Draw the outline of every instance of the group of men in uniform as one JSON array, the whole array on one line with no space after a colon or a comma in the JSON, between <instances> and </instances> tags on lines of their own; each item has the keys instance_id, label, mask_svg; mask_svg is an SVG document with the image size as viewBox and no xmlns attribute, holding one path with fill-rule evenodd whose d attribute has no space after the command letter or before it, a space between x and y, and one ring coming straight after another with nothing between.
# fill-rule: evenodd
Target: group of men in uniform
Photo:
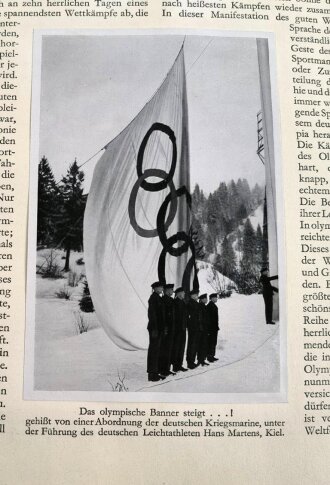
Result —
<instances>
[{"instance_id":1,"label":"group of men in uniform","mask_svg":"<svg viewBox=\"0 0 330 485\"><path fill-rule=\"evenodd\" d=\"M183 366L184 356L186 348L186 360L188 369L193 369L200 365L205 366L218 360L215 356L219 327L218 308L216 304L218 297L217 293L210 294L208 303L207 293L199 296L198 290L191 290L189 300L186 304L184 288L180 287L174 290L174 284L164 284L158 281L152 284L152 293L148 302L148 321L149 345L147 363L148 381L158 381L178 372L185 372L189 370ZM186 346L187 333L188 341Z\"/></svg>"},{"instance_id":2,"label":"group of men in uniform","mask_svg":"<svg viewBox=\"0 0 330 485\"><path fill-rule=\"evenodd\" d=\"M199 295L198 289L190 291L190 298L186 304L184 288L180 287L174 290L174 284L164 284L158 281L151 285L152 293L148 302L148 319L149 345L147 363L148 381L158 381L178 372L187 372L187 368L183 367L184 356L186 351L186 360L188 369L193 369L200 365L205 366L218 360L215 356L219 327L219 320L217 303L218 293L209 294L209 303L207 294ZM279 290L271 285L271 281L279 279L277 275L270 277L267 267L261 269L260 282L265 305L266 324L275 324L272 319L273 307L273 294ZM187 334L188 341L186 346Z\"/></svg>"}]
</instances>

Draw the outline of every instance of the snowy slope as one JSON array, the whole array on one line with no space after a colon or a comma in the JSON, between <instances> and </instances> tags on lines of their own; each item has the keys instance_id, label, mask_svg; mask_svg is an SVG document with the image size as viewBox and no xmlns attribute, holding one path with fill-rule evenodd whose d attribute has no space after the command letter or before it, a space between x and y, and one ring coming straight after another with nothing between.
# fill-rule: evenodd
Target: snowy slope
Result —
<instances>
[{"instance_id":1,"label":"snowy slope","mask_svg":"<svg viewBox=\"0 0 330 485\"><path fill-rule=\"evenodd\" d=\"M255 210L249 217L251 223L255 231L256 231L258 226L259 224L262 230L263 227L263 204L260 204ZM236 262L240 261L241 257L241 253L240 252L237 248L237 235L236 231L232 234L234 234L233 247L236 257ZM246 221L246 218L241 225L239 227L240 230L243 234L244 226L244 225Z\"/></svg>"},{"instance_id":2,"label":"snowy slope","mask_svg":"<svg viewBox=\"0 0 330 485\"><path fill-rule=\"evenodd\" d=\"M231 280L214 269L213 265L210 263L202 261L197 261L198 273L198 277L200 289L200 293L205 293L209 294L214 292L218 292L227 288L236 288L236 284Z\"/></svg>"},{"instance_id":3,"label":"snowy slope","mask_svg":"<svg viewBox=\"0 0 330 485\"><path fill-rule=\"evenodd\" d=\"M183 392L275 392L279 389L279 346L278 325L274 326L266 325L264 321L264 303L261 295L244 296L234 293L231 297L219 301L220 327L217 352L220 361L205 368L200 368L169 378L158 385L148 383L146 371L146 351L125 351L118 348L105 334L98 324L95 314L83 314L90 329L85 333L79 335L75 321L79 312L77 299L82 290L80 286L74 289L73 299L68 301L54 297L54 287L63 284L62 280L50 280L37 277L37 293L35 339L35 390L70 391L111 391L121 377L128 391ZM207 265L200 270L201 291L209 293L214 291L213 283L209 280L211 272L210 264L202 263Z\"/></svg>"},{"instance_id":4,"label":"snowy slope","mask_svg":"<svg viewBox=\"0 0 330 485\"><path fill-rule=\"evenodd\" d=\"M260 204L253 213L248 216L253 227L256 232L258 226L259 224L262 229L263 225L263 204ZM237 230L236 230L229 234L232 241L232 246L234 250L236 258L236 262L240 261L241 255L237 248ZM216 253L211 253L209 256L209 261L214 264L216 257ZM247 219L244 219L242 223L238 228L243 234L244 226ZM218 241L217 246L217 252L221 254L221 242L223 241Z\"/></svg>"}]
</instances>

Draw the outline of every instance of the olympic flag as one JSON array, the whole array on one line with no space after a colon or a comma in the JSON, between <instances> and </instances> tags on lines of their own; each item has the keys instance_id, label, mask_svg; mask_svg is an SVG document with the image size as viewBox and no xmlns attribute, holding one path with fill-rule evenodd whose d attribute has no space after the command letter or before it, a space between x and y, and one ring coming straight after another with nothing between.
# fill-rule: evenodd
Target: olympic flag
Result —
<instances>
[{"instance_id":1,"label":"olympic flag","mask_svg":"<svg viewBox=\"0 0 330 485\"><path fill-rule=\"evenodd\" d=\"M87 279L97 316L108 336L122 349L133 350L147 348L147 302L150 295L150 284L156 280L162 280L189 289L192 281L197 285L193 245L190 235L190 205L188 120L183 46L171 69L158 90L139 113L120 134L105 147L105 151L95 168L84 219L84 248Z\"/></svg>"}]
</instances>

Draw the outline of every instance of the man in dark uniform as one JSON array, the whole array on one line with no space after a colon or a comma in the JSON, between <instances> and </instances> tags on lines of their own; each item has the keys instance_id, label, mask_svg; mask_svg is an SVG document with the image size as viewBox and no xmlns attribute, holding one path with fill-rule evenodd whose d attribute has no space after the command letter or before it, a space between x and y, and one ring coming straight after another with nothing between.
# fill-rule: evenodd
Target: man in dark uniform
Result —
<instances>
[{"instance_id":1,"label":"man in dark uniform","mask_svg":"<svg viewBox=\"0 0 330 485\"><path fill-rule=\"evenodd\" d=\"M279 279L277 275L270 277L267 266L261 270L261 276L259 281L262 286L262 292L265 304L265 308L266 324L276 324L272 321L273 305L273 292L279 292L277 288L271 285L270 281Z\"/></svg>"},{"instance_id":2,"label":"man in dark uniform","mask_svg":"<svg viewBox=\"0 0 330 485\"><path fill-rule=\"evenodd\" d=\"M161 295L163 291L163 284L158 281L151 285L153 291L148 301L148 321L149 343L147 362L148 381L158 381L162 378L159 374L159 366L160 346L162 334L164 327L164 316L163 303Z\"/></svg>"},{"instance_id":3,"label":"man in dark uniform","mask_svg":"<svg viewBox=\"0 0 330 485\"><path fill-rule=\"evenodd\" d=\"M207 355L208 337L208 322L207 299L207 294L202 294L199 298L199 309L200 313L199 326L198 351L197 354L198 360L198 364L202 366L206 366L210 365L205 361Z\"/></svg>"},{"instance_id":4,"label":"man in dark uniform","mask_svg":"<svg viewBox=\"0 0 330 485\"><path fill-rule=\"evenodd\" d=\"M219 320L217 302L218 297L217 293L212 293L209 297L209 302L207 306L208 316L208 341L207 360L210 362L214 362L218 360L215 356L218 335L219 327Z\"/></svg>"},{"instance_id":5,"label":"man in dark uniform","mask_svg":"<svg viewBox=\"0 0 330 485\"><path fill-rule=\"evenodd\" d=\"M183 363L184 353L186 341L186 334L188 318L188 311L187 306L184 300L185 294L184 290L181 286L175 290L174 309L174 324L173 341L171 361L172 361L173 369L174 372L185 372L188 370L183 367Z\"/></svg>"},{"instance_id":6,"label":"man in dark uniform","mask_svg":"<svg viewBox=\"0 0 330 485\"><path fill-rule=\"evenodd\" d=\"M196 358L198 347L198 341L200 325L200 310L198 301L198 290L192 290L190 293L190 299L188 303L188 311L189 315L188 324L188 340L187 351L186 355L187 365L189 369L193 369L199 365L194 363Z\"/></svg>"},{"instance_id":7,"label":"man in dark uniform","mask_svg":"<svg viewBox=\"0 0 330 485\"><path fill-rule=\"evenodd\" d=\"M170 375L175 373L170 371L171 359L170 361L173 342L174 318L174 301L172 297L173 294L174 284L164 284L164 295L162 299L164 311L164 328L161 337L159 370L161 375L166 376Z\"/></svg>"}]
</instances>

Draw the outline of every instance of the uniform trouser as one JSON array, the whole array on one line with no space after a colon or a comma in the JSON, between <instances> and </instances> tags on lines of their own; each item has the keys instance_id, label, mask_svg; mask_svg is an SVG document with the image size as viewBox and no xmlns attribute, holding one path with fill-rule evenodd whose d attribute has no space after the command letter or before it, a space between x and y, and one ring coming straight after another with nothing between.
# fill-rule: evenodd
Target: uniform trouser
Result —
<instances>
[{"instance_id":1,"label":"uniform trouser","mask_svg":"<svg viewBox=\"0 0 330 485\"><path fill-rule=\"evenodd\" d=\"M271 294L263 294L263 296L265 304L265 311L266 323L270 323L272 321L273 307L273 295Z\"/></svg>"},{"instance_id":2,"label":"uniform trouser","mask_svg":"<svg viewBox=\"0 0 330 485\"><path fill-rule=\"evenodd\" d=\"M194 364L196 358L200 333L198 330L189 330L188 328L188 338L187 353L186 358L188 366Z\"/></svg>"},{"instance_id":3,"label":"uniform trouser","mask_svg":"<svg viewBox=\"0 0 330 485\"><path fill-rule=\"evenodd\" d=\"M167 335L163 334L161 338L160 344L159 365L159 371L164 374L168 373L170 369L171 361L171 356L173 341L173 334L174 333L170 332Z\"/></svg>"},{"instance_id":4,"label":"uniform trouser","mask_svg":"<svg viewBox=\"0 0 330 485\"><path fill-rule=\"evenodd\" d=\"M207 356L208 360L212 359L215 357L217 341L218 337L218 330L214 330L209 333L208 340L208 349Z\"/></svg>"},{"instance_id":5,"label":"uniform trouser","mask_svg":"<svg viewBox=\"0 0 330 485\"><path fill-rule=\"evenodd\" d=\"M149 333L149 345L147 359L147 372L150 374L158 374L159 372L159 358L160 352L161 336L159 332L156 333L157 337L153 336L153 331L148 329Z\"/></svg>"},{"instance_id":6,"label":"uniform trouser","mask_svg":"<svg viewBox=\"0 0 330 485\"><path fill-rule=\"evenodd\" d=\"M207 355L208 343L208 335L207 331L204 330L200 332L198 344L198 350L197 352L198 362L201 363L205 361Z\"/></svg>"},{"instance_id":7,"label":"uniform trouser","mask_svg":"<svg viewBox=\"0 0 330 485\"><path fill-rule=\"evenodd\" d=\"M173 342L172 353L171 359L174 371L179 370L183 365L184 352L185 348L186 340L186 330L182 330L180 331L175 333L173 338Z\"/></svg>"}]
</instances>

